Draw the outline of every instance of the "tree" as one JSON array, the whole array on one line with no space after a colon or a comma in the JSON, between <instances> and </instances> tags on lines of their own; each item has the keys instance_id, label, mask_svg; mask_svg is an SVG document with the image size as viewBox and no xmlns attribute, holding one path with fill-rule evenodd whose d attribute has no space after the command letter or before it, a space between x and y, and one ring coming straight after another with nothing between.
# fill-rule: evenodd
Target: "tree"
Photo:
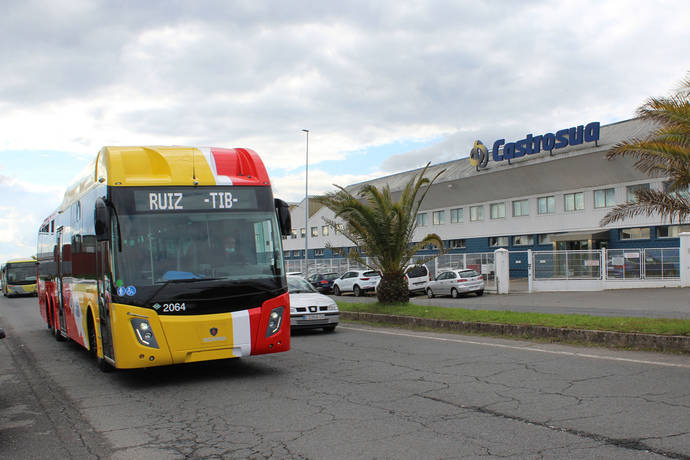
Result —
<instances>
[{"instance_id":1,"label":"tree","mask_svg":"<svg viewBox=\"0 0 690 460\"><path fill-rule=\"evenodd\" d=\"M608 159L619 157L631 157L636 159L635 167L652 177L669 177L666 190L637 190L635 201L619 205L612 209L600 222L602 226L642 214L649 216L656 214L672 223L675 221L682 222L690 215L690 133L690 73L673 96L662 98L651 98L636 111L640 118L651 121L658 126L649 137L643 139L635 138L624 141L614 146L607 154Z\"/></svg>"},{"instance_id":2,"label":"tree","mask_svg":"<svg viewBox=\"0 0 690 460\"><path fill-rule=\"evenodd\" d=\"M420 174L410 179L404 188L399 199L394 201L388 184L380 190L372 185L364 185L356 196L336 184L339 191L330 193L316 199L335 213L335 218L341 218L346 223L340 232L351 241L369 258L368 264L358 251L350 251L350 259L382 274L382 278L377 291L377 297L380 303L406 303L410 300L407 283L404 277L404 269L416 253L431 244L443 252L443 242L437 234L429 234L414 244L412 240L417 224L417 213L431 185L445 170L440 171L431 179L424 176L430 164L427 164ZM324 219L332 227L337 228L337 222L333 219ZM419 261L424 263L438 256L432 255Z\"/></svg>"}]
</instances>

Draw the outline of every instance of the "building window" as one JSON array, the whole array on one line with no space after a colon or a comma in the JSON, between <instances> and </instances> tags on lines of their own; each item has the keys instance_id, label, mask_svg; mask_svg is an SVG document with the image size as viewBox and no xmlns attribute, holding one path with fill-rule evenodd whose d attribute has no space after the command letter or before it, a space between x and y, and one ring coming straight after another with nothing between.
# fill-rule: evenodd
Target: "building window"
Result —
<instances>
[{"instance_id":1,"label":"building window","mask_svg":"<svg viewBox=\"0 0 690 460\"><path fill-rule=\"evenodd\" d=\"M657 238L678 238L680 234L686 232L690 232L690 225L674 225L672 226L662 226L657 228Z\"/></svg>"},{"instance_id":2,"label":"building window","mask_svg":"<svg viewBox=\"0 0 690 460\"><path fill-rule=\"evenodd\" d=\"M306 229L304 228L300 228L300 236L301 238L305 238L306 234Z\"/></svg>"},{"instance_id":3,"label":"building window","mask_svg":"<svg viewBox=\"0 0 690 460\"><path fill-rule=\"evenodd\" d=\"M462 223L464 219L463 210L462 208L456 208L450 210L450 215L451 223Z\"/></svg>"},{"instance_id":4,"label":"building window","mask_svg":"<svg viewBox=\"0 0 690 460\"><path fill-rule=\"evenodd\" d=\"M490 218L493 219L498 219L505 218L505 203L495 203L490 205Z\"/></svg>"},{"instance_id":5,"label":"building window","mask_svg":"<svg viewBox=\"0 0 690 460\"><path fill-rule=\"evenodd\" d=\"M553 243L552 238L553 234L542 234L538 235L538 244L541 245L549 245Z\"/></svg>"},{"instance_id":6,"label":"building window","mask_svg":"<svg viewBox=\"0 0 690 460\"><path fill-rule=\"evenodd\" d=\"M332 249L331 247L332 254L335 256L342 256L346 255L346 248L342 247L333 247Z\"/></svg>"},{"instance_id":7,"label":"building window","mask_svg":"<svg viewBox=\"0 0 690 460\"><path fill-rule=\"evenodd\" d=\"M564 195L564 208L566 212L580 210L584 210L584 192L579 192L575 193L569 193Z\"/></svg>"},{"instance_id":8,"label":"building window","mask_svg":"<svg viewBox=\"0 0 690 460\"><path fill-rule=\"evenodd\" d=\"M324 254L324 250L320 248L321 249L316 249L314 250L314 254L316 257L325 255Z\"/></svg>"},{"instance_id":9,"label":"building window","mask_svg":"<svg viewBox=\"0 0 690 460\"><path fill-rule=\"evenodd\" d=\"M425 213L418 213L417 216L417 226L422 227L426 226L427 224L427 214Z\"/></svg>"},{"instance_id":10,"label":"building window","mask_svg":"<svg viewBox=\"0 0 690 460\"><path fill-rule=\"evenodd\" d=\"M555 196L547 196L545 197L541 197L537 199L538 209L538 214L542 215L555 213Z\"/></svg>"},{"instance_id":11,"label":"building window","mask_svg":"<svg viewBox=\"0 0 690 460\"><path fill-rule=\"evenodd\" d=\"M433 224L436 225L440 225L444 224L445 218L445 211L441 210L443 211L434 211L432 214Z\"/></svg>"},{"instance_id":12,"label":"building window","mask_svg":"<svg viewBox=\"0 0 690 460\"><path fill-rule=\"evenodd\" d=\"M489 240L489 247L508 246L509 244L509 239L506 235L501 237L490 237Z\"/></svg>"},{"instance_id":13,"label":"building window","mask_svg":"<svg viewBox=\"0 0 690 460\"><path fill-rule=\"evenodd\" d=\"M448 249L461 249L466 247L466 240L464 239L451 239L453 240L448 240L447 245Z\"/></svg>"},{"instance_id":14,"label":"building window","mask_svg":"<svg viewBox=\"0 0 690 460\"><path fill-rule=\"evenodd\" d=\"M293 253L293 257L299 258L300 256L301 258L301 252L303 251L299 250L294 250Z\"/></svg>"},{"instance_id":15,"label":"building window","mask_svg":"<svg viewBox=\"0 0 690 460\"><path fill-rule=\"evenodd\" d=\"M528 200L526 199L524 200L517 200L512 202L513 208L513 217L528 216L529 214L529 209Z\"/></svg>"},{"instance_id":16,"label":"building window","mask_svg":"<svg viewBox=\"0 0 690 460\"><path fill-rule=\"evenodd\" d=\"M470 221L482 221L484 218L484 207L482 206L471 206L470 209Z\"/></svg>"},{"instance_id":17,"label":"building window","mask_svg":"<svg viewBox=\"0 0 690 460\"><path fill-rule=\"evenodd\" d=\"M629 240L650 239L650 228L635 228L621 229L620 234L620 240Z\"/></svg>"},{"instance_id":18,"label":"building window","mask_svg":"<svg viewBox=\"0 0 690 460\"><path fill-rule=\"evenodd\" d=\"M637 202L636 191L645 191L650 189L650 184L646 184L640 184L629 186L628 185L626 189L627 193L627 202Z\"/></svg>"},{"instance_id":19,"label":"building window","mask_svg":"<svg viewBox=\"0 0 690 460\"><path fill-rule=\"evenodd\" d=\"M287 250L285 251L284 252L284 256L285 258L289 258L291 254L291 251Z\"/></svg>"},{"instance_id":20,"label":"building window","mask_svg":"<svg viewBox=\"0 0 690 460\"><path fill-rule=\"evenodd\" d=\"M666 194L676 197L681 197L686 199L690 199L690 184L684 189L677 190L675 191L671 191L671 187L672 181L665 181L663 184L663 189Z\"/></svg>"},{"instance_id":21,"label":"building window","mask_svg":"<svg viewBox=\"0 0 690 460\"><path fill-rule=\"evenodd\" d=\"M329 226L325 225L323 226L322 227L322 235L324 236L328 236L329 234Z\"/></svg>"},{"instance_id":22,"label":"building window","mask_svg":"<svg viewBox=\"0 0 690 460\"><path fill-rule=\"evenodd\" d=\"M296 229L292 229L291 232L291 239L296 239L297 237L297 231Z\"/></svg>"},{"instance_id":23,"label":"building window","mask_svg":"<svg viewBox=\"0 0 690 460\"><path fill-rule=\"evenodd\" d=\"M533 236L531 235L518 235L513 237L513 245L516 246L520 246L533 245L534 241Z\"/></svg>"},{"instance_id":24,"label":"building window","mask_svg":"<svg viewBox=\"0 0 690 460\"><path fill-rule=\"evenodd\" d=\"M611 207L615 205L615 188L609 188L607 189L594 190L594 208L600 208Z\"/></svg>"},{"instance_id":25,"label":"building window","mask_svg":"<svg viewBox=\"0 0 690 460\"><path fill-rule=\"evenodd\" d=\"M314 237L318 237L318 227L311 227L311 236Z\"/></svg>"}]
</instances>

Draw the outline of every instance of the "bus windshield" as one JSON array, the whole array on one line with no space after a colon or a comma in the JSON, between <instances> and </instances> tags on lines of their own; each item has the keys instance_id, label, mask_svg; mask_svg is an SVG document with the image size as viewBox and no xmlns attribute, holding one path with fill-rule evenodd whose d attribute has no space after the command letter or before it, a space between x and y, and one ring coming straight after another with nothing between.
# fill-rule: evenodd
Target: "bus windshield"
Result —
<instances>
[{"instance_id":1,"label":"bus windshield","mask_svg":"<svg viewBox=\"0 0 690 460\"><path fill-rule=\"evenodd\" d=\"M8 263L6 267L6 279L8 284L20 285L27 284L32 284L36 282L36 264L32 262L21 262L19 263Z\"/></svg>"},{"instance_id":2,"label":"bus windshield","mask_svg":"<svg viewBox=\"0 0 690 460\"><path fill-rule=\"evenodd\" d=\"M171 214L120 214L113 222L113 249L115 265L114 276L119 285L154 285L202 280L227 280L234 281L270 279L283 276L283 263L279 230L274 211L255 211L211 212L179 212Z\"/></svg>"}]
</instances>

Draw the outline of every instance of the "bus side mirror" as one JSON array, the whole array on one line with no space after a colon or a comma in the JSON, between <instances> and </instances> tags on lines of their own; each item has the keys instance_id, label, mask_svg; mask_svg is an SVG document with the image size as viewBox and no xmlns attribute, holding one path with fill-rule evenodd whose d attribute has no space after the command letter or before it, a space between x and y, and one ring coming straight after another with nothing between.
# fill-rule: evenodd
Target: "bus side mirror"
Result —
<instances>
[{"instance_id":1,"label":"bus side mirror","mask_svg":"<svg viewBox=\"0 0 690 460\"><path fill-rule=\"evenodd\" d=\"M98 198L95 205L94 220L96 239L98 241L108 241L110 237L110 221L109 210L103 198Z\"/></svg>"},{"instance_id":2,"label":"bus side mirror","mask_svg":"<svg viewBox=\"0 0 690 460\"><path fill-rule=\"evenodd\" d=\"M276 198L274 201L276 212L281 233L281 235L286 236L290 235L292 230L291 225L291 216L289 210L289 205L284 201Z\"/></svg>"}]
</instances>

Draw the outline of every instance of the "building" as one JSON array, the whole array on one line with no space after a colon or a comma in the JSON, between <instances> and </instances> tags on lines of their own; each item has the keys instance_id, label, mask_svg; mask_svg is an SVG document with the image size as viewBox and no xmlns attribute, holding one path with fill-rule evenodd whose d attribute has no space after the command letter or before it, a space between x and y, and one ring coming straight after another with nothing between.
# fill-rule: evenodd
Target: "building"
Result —
<instances>
[{"instance_id":1,"label":"building","mask_svg":"<svg viewBox=\"0 0 690 460\"><path fill-rule=\"evenodd\" d=\"M643 188L664 190L665 178L651 178L634 167L634 161L626 158L606 159L606 153L614 144L629 138L647 136L653 126L638 118L602 126L596 122L512 141L498 140L480 150L476 159L464 158L430 166L428 174L432 178L439 170L445 170L431 188L420 209L416 234L418 238L428 233L435 233L440 236L451 254L492 252L499 248L518 251L654 248L679 248L679 233L690 231L690 222L669 224L656 216L640 216L602 227L598 223L613 206L634 199L634 191ZM353 244L324 222L324 218L333 218L333 213L325 207L314 206L310 200L308 228L304 228L304 201L292 207L293 234L283 241L286 260L304 259L305 238L308 233L308 259L345 257ZM410 178L422 170L416 169L349 186L347 190L354 191L366 183L381 187L389 185L395 198Z\"/></svg>"}]
</instances>

